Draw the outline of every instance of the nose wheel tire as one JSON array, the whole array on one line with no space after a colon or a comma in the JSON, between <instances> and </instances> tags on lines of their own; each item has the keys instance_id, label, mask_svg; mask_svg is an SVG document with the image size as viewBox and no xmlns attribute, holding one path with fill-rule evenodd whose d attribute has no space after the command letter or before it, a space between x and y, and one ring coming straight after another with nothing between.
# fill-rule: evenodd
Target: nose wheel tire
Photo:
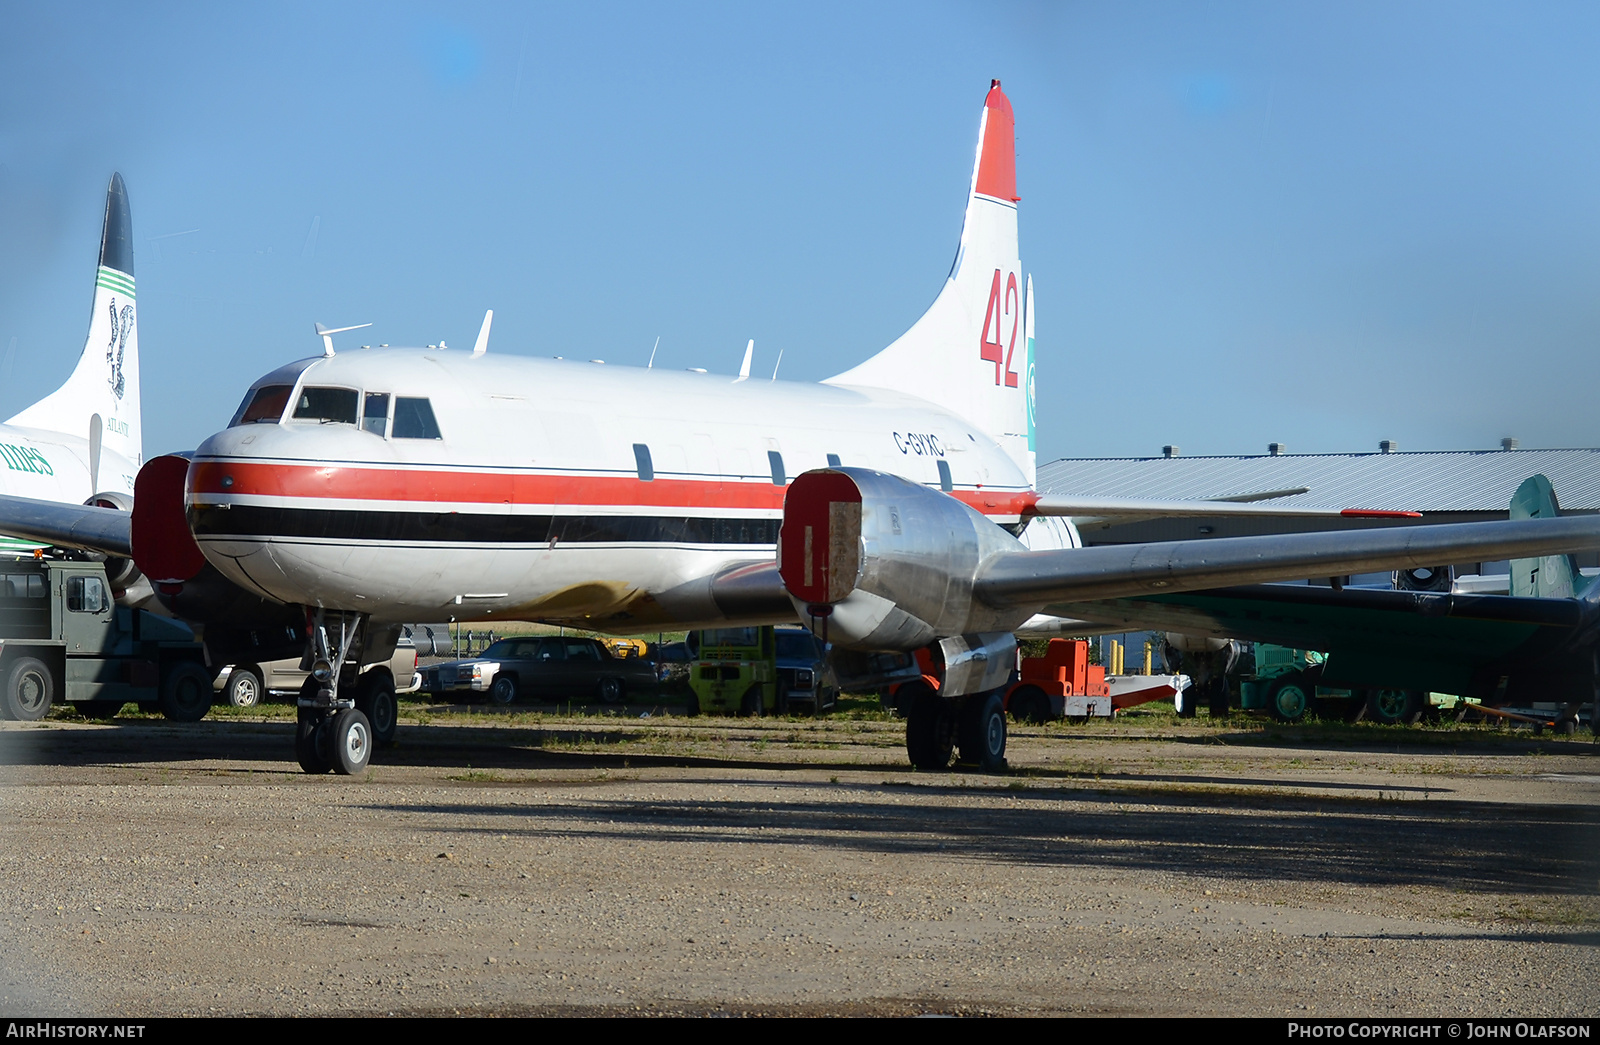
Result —
<instances>
[{"instance_id":1,"label":"nose wheel tire","mask_svg":"<svg viewBox=\"0 0 1600 1045\"><path fill-rule=\"evenodd\" d=\"M388 748L394 744L398 719L398 707L392 678L385 670L375 669L362 675L355 700L356 708L366 715L371 727L374 744L378 748Z\"/></svg>"},{"instance_id":2,"label":"nose wheel tire","mask_svg":"<svg viewBox=\"0 0 1600 1045\"><path fill-rule=\"evenodd\" d=\"M373 729L366 715L354 708L339 711L323 724L327 746L331 748L332 768L341 775L354 776L363 774L369 765L374 743Z\"/></svg>"},{"instance_id":3,"label":"nose wheel tire","mask_svg":"<svg viewBox=\"0 0 1600 1045\"><path fill-rule=\"evenodd\" d=\"M314 776L328 773L333 766L318 741L322 733L321 726L327 716L313 709L301 707L299 711L296 728L295 747L297 760L303 771Z\"/></svg>"}]
</instances>

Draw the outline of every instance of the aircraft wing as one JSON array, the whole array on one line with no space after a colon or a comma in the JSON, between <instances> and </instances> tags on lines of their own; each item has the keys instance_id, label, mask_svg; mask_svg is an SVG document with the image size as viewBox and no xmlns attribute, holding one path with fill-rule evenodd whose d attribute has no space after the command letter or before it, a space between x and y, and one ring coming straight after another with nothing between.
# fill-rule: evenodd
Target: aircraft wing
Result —
<instances>
[{"instance_id":1,"label":"aircraft wing","mask_svg":"<svg viewBox=\"0 0 1600 1045\"><path fill-rule=\"evenodd\" d=\"M47 543L59 547L98 552L127 559L132 556L131 513L116 509L64 503L0 494L0 531L10 536Z\"/></svg>"},{"instance_id":2,"label":"aircraft wing","mask_svg":"<svg viewBox=\"0 0 1600 1045\"><path fill-rule=\"evenodd\" d=\"M1592 675L1592 643L1598 608L1592 591L1583 598L1518 597L1331 588L1283 584L1250 586L1052 606L1056 610L1093 617L1092 631L1150 629L1213 637L1244 639L1329 653L1327 679L1337 684L1394 686L1491 698L1509 675L1514 687L1542 692L1545 700Z\"/></svg>"},{"instance_id":3,"label":"aircraft wing","mask_svg":"<svg viewBox=\"0 0 1600 1045\"><path fill-rule=\"evenodd\" d=\"M1051 604L1047 609L1090 624L1090 630L1162 630L1209 637L1245 639L1326 652L1348 645L1377 643L1397 647L1446 644L1454 657L1504 653L1542 632L1569 635L1585 623L1589 611L1580 600L1362 589L1339 589L1291 584L1266 584L1090 602Z\"/></svg>"},{"instance_id":4,"label":"aircraft wing","mask_svg":"<svg viewBox=\"0 0 1600 1045\"><path fill-rule=\"evenodd\" d=\"M811 617L827 617L834 640L857 649L913 649L946 637L1011 632L1039 612L1098 620L1082 603L1249 584L1436 566L1440 563L1528 558L1600 548L1600 515L1191 540L1030 551L975 510L952 498L887 473L847 467L808 472L796 478L786 499L779 552L779 574L793 601Z\"/></svg>"},{"instance_id":5,"label":"aircraft wing","mask_svg":"<svg viewBox=\"0 0 1600 1045\"><path fill-rule=\"evenodd\" d=\"M1138 595L1432 566L1448 562L1518 559L1600 548L1600 516L1571 517L1193 540L1043 551L1019 551L992 557L973 578L973 596L992 606L1037 607Z\"/></svg>"},{"instance_id":6,"label":"aircraft wing","mask_svg":"<svg viewBox=\"0 0 1600 1045\"><path fill-rule=\"evenodd\" d=\"M1403 511L1273 505L1263 502L1268 499L1307 492L1304 488L1209 500L1183 499L1179 500L1050 495L1041 496L1028 510L1033 515L1066 517L1078 520L1119 520L1212 517L1268 517L1279 518L1302 517L1331 518L1421 518L1420 513Z\"/></svg>"}]
</instances>

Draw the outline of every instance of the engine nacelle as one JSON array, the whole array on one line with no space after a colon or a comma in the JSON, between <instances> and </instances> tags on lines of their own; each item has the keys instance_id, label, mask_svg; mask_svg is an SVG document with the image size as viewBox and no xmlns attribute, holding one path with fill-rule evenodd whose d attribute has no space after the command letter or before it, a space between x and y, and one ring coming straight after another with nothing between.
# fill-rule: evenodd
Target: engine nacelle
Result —
<instances>
[{"instance_id":1,"label":"engine nacelle","mask_svg":"<svg viewBox=\"0 0 1600 1045\"><path fill-rule=\"evenodd\" d=\"M132 594L131 603L136 605L148 598L148 584L140 585L143 576L131 559L108 555L103 558L108 581L117 597L121 599ZM106 491L94 494L83 503L88 506L131 512L134 500L121 491Z\"/></svg>"},{"instance_id":2,"label":"engine nacelle","mask_svg":"<svg viewBox=\"0 0 1600 1045\"><path fill-rule=\"evenodd\" d=\"M271 634L275 628L303 628L303 615L299 609L269 600L240 588L209 564L203 557L189 527L184 508L184 485L189 462L179 455L166 455L147 461L137 476L130 529L135 563L155 588L156 598L172 615L218 633L223 627Z\"/></svg>"},{"instance_id":3,"label":"engine nacelle","mask_svg":"<svg viewBox=\"0 0 1600 1045\"><path fill-rule=\"evenodd\" d=\"M1019 541L980 513L951 496L892 475L857 467L810 471L796 478L786 496L778 556L780 576L800 615L835 644L854 649L911 651L954 636L971 636L973 649L992 650L991 633L1011 632L1032 614L1027 610L993 608L973 599L973 584L981 566L994 556L1027 550ZM964 659L960 651L951 651L957 661Z\"/></svg>"}]
</instances>

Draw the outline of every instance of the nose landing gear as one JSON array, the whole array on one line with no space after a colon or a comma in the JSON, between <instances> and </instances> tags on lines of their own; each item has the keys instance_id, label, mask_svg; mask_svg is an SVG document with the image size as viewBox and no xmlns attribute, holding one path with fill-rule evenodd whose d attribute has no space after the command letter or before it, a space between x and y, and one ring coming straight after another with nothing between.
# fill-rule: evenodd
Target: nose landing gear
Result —
<instances>
[{"instance_id":1,"label":"nose landing gear","mask_svg":"<svg viewBox=\"0 0 1600 1045\"><path fill-rule=\"evenodd\" d=\"M304 771L318 776L332 770L342 775L360 775L367 769L376 740L373 724L351 695L341 695L341 676L350 673L352 678L343 681L354 684L354 669L347 666L347 658L366 619L366 614L307 609L307 625L311 671L299 695L295 746L297 760ZM332 640L334 624L338 628L336 645Z\"/></svg>"}]
</instances>

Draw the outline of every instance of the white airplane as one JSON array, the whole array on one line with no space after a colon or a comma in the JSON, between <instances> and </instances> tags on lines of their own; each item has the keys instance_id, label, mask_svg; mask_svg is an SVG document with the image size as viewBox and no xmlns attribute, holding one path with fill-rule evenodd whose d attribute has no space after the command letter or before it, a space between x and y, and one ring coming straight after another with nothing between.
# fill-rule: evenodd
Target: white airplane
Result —
<instances>
[{"instance_id":1,"label":"white airplane","mask_svg":"<svg viewBox=\"0 0 1600 1045\"><path fill-rule=\"evenodd\" d=\"M58 390L0 424L0 494L49 502L91 503L126 511L131 505L136 474L142 464L138 342L130 212L122 176L114 173L109 184L88 338L72 374ZM39 542L0 537L0 553L31 553Z\"/></svg>"},{"instance_id":2,"label":"white airplane","mask_svg":"<svg viewBox=\"0 0 1600 1045\"><path fill-rule=\"evenodd\" d=\"M179 614L193 618L232 598L231 634L284 633L284 609L296 607L313 680L302 693L296 752L306 771L358 773L393 724L393 696L377 671L356 679L354 667L387 658L399 621L448 615L460 620L530 619L622 633L801 620L833 642L838 668L860 681L872 678L885 652L923 651L931 681L908 715L908 753L916 766L947 766L956 742L964 758L992 768L1004 761L1005 721L998 693L1015 665L1015 630L1053 604L1476 559L1517 558L1600 546L1600 520L1579 518L1294 535L1083 549L1071 518L1328 512L1271 508L1269 491L1206 502L1043 498L1034 491L1034 291L1019 262L1012 109L997 80L986 97L960 246L945 286L922 318L884 351L821 384L755 380L488 353L488 316L472 352L436 348L335 350L327 331L324 354L279 368L251 385L231 423L188 458L155 458L140 473L130 535L135 561ZM0 499L0 530L96 548L72 533L115 521L89 507L22 527L11 521L22 506ZM225 632L207 625L208 647Z\"/></svg>"}]
</instances>

